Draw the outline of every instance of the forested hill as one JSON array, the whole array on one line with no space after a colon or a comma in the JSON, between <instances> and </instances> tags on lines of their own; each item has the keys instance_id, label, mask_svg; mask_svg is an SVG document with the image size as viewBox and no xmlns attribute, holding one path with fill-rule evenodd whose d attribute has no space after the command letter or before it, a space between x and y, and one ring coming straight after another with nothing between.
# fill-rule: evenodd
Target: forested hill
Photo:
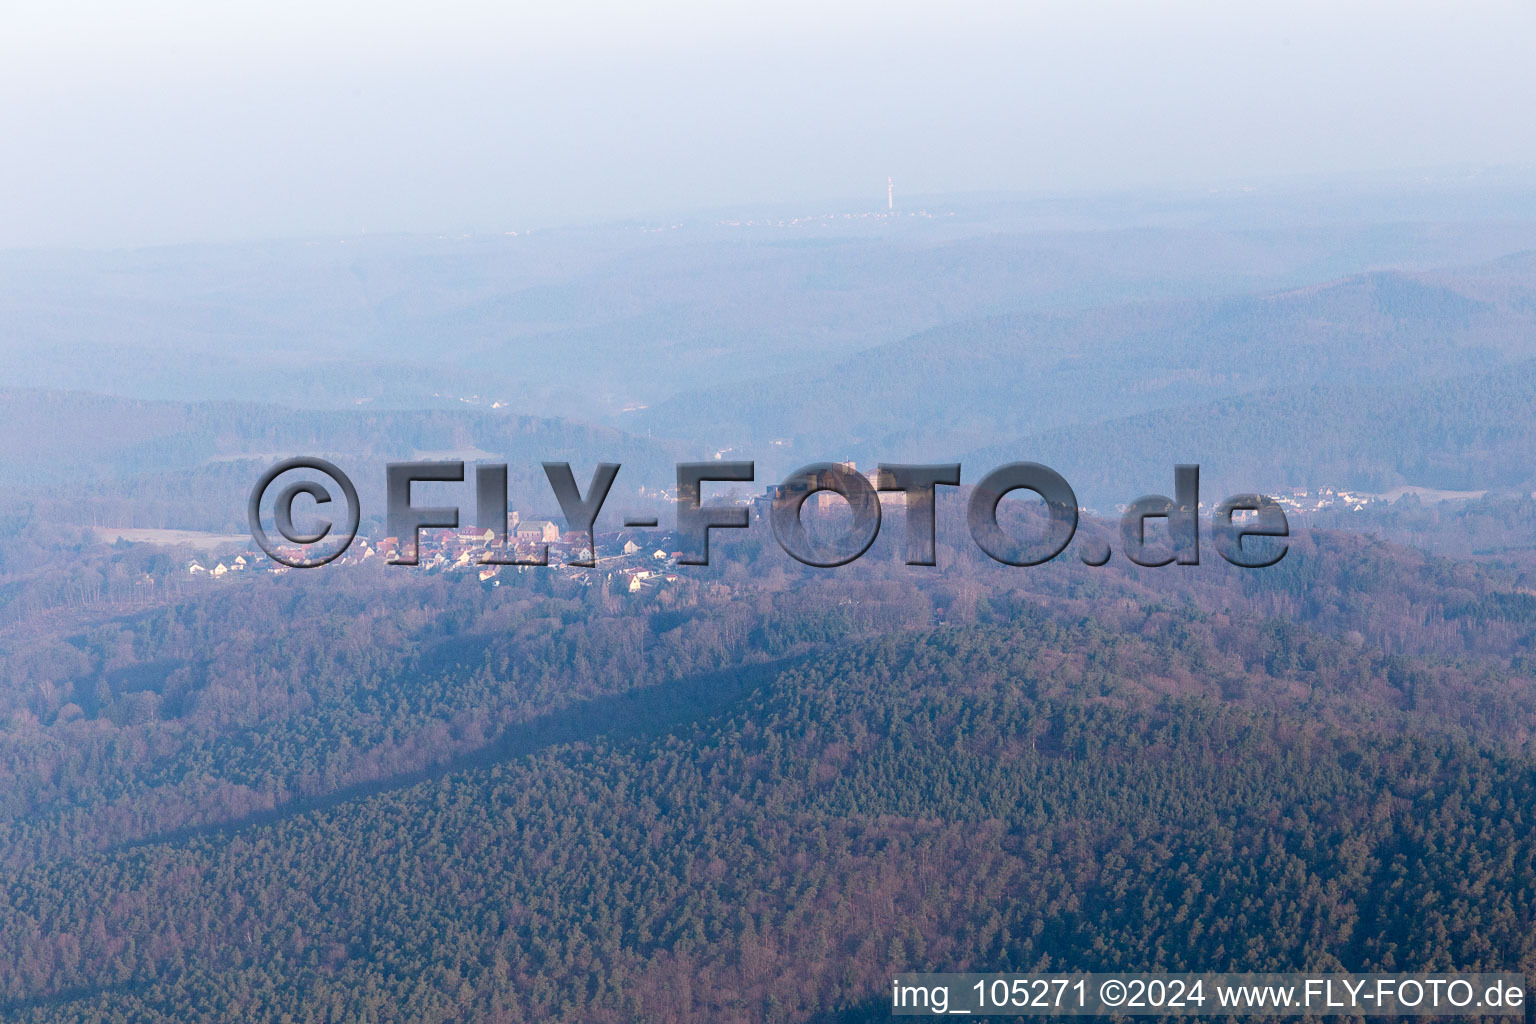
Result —
<instances>
[{"instance_id":1,"label":"forested hill","mask_svg":"<svg viewBox=\"0 0 1536 1024\"><path fill-rule=\"evenodd\" d=\"M1367 384L1339 381L1273 388L1191 407L1156 411L1040 433L970 451L965 461L984 468L1023 458L1044 462L1066 475L1083 500L1106 507L1131 500L1149 487L1170 488L1173 465L1198 461L1213 501L1234 490L1278 493L1294 488L1334 487L1379 494L1404 485L1459 491L1536 488L1536 404L1536 360L1525 361L1442 380Z\"/></svg>"},{"instance_id":2,"label":"forested hill","mask_svg":"<svg viewBox=\"0 0 1536 1024\"><path fill-rule=\"evenodd\" d=\"M1027 571L993 565L943 531L939 572L906 568L887 550L836 573L797 568L759 536L723 542L718 563L653 592L584 587L558 572L510 574L504 586L372 568L240 579L133 604L25 610L47 573L8 583L25 613L0 635L5 728L0 735L0 1008L22 1021L619 1021L883 1019L888 973L916 969L1536 969L1536 767L1535 602L1505 569L1429 557L1353 535L1305 534L1274 569L1087 567L1074 561ZM130 546L71 551L80 569L110 577L178 571L153 552Z\"/></svg>"},{"instance_id":3,"label":"forested hill","mask_svg":"<svg viewBox=\"0 0 1536 1024\"><path fill-rule=\"evenodd\" d=\"M279 459L301 454L332 459L355 476L367 513L382 519L384 464L416 458L450 458L507 462L514 498L554 504L539 466L542 461L620 462L627 470L615 493L632 492L636 485L664 486L673 478L680 449L603 426L469 406L420 410L304 410L269 404L221 401L197 402L147 401L77 392L0 389L0 472L12 490L0 499L0 511L24 510L39 522L244 531L246 495L260 473Z\"/></svg>"},{"instance_id":4,"label":"forested hill","mask_svg":"<svg viewBox=\"0 0 1536 1024\"><path fill-rule=\"evenodd\" d=\"M1373 272L1299 289L1193 300L1125 303L1085 309L1023 310L1007 315L950 323L816 367L679 397L633 417L656 434L781 440L801 453L830 448L860 459L923 461L1048 432L1104 424L1091 447L1086 441L1073 455L1134 447L1133 439L1114 436L1107 450L1102 442L1121 417L1140 414L1183 415L1195 425L1213 404L1280 388L1308 395L1323 409L1336 389L1374 390L1405 404L1414 398L1413 386L1536 358L1536 256L1523 252L1480 267L1434 273ZM1292 436L1313 436L1308 407L1275 406L1268 413ZM1210 459L1214 440L1184 460Z\"/></svg>"},{"instance_id":5,"label":"forested hill","mask_svg":"<svg viewBox=\"0 0 1536 1024\"><path fill-rule=\"evenodd\" d=\"M210 460L268 460L279 454L342 452L373 459L408 458L414 453L484 450L490 455L535 461L538 455L559 459L608 451L612 461L657 459L664 454L653 444L607 427L473 406L414 410L311 410L250 402L209 401L203 402L144 401L100 394L0 388L0 465L17 480L55 479L71 471L92 470L121 477L157 470L193 469Z\"/></svg>"},{"instance_id":6,"label":"forested hill","mask_svg":"<svg viewBox=\"0 0 1536 1024\"><path fill-rule=\"evenodd\" d=\"M7 876L0 900L5 947L17 951L2 977L13 1018L28 1021L294 1019L449 1021L803 1020L839 1007L880 1020L887 975L909 969L1536 969L1536 787L1529 759L1460 740L1348 735L1293 715L1271 716L1193 699L1121 702L1080 687L1055 696L1057 638L1045 622L1022 619L1015 627L967 627L853 645L784 671L728 709L647 734L561 743L502 763L236 833L36 865Z\"/></svg>"},{"instance_id":7,"label":"forested hill","mask_svg":"<svg viewBox=\"0 0 1536 1024\"><path fill-rule=\"evenodd\" d=\"M1300 287L1380 267L1418 268L1475 263L1536 245L1528 188L1497 203L1405 195L1392 202L1290 194L1094 199L948 197L925 216L850 218L806 209L706 214L666 225L634 222L506 235L330 237L240 244L167 246L106 251L0 251L0 341L8 384L160 399L262 401L303 407L434 406L440 396L482 396L530 413L592 418L725 384L811 367L919 332L1000 314ZM720 445L716 421L699 417L691 441Z\"/></svg>"},{"instance_id":8,"label":"forested hill","mask_svg":"<svg viewBox=\"0 0 1536 1024\"><path fill-rule=\"evenodd\" d=\"M1197 568L1085 567L1073 561L1029 570L998 566L942 534L942 571L914 569L878 556L835 572L807 571L759 537L721 546L718 565L634 595L618 585L586 585L559 570L506 574L502 587L483 588L472 573L427 575L377 564L188 586L181 564L144 547L96 548L76 572L101 583L98 601L81 604L77 580L42 568L0 589L0 721L0 864L13 866L82 854L231 821L432 769L495 746L504 735L586 721L585 703L630 694L694 694L710 680L828 653L844 643L946 625L1031 623L1047 615L1053 699L1085 694L1122 701L1194 696L1266 711L1297 711L1351 730L1433 733L1469 729L1484 739L1522 750L1536 734L1536 692L1530 685L1536 604L1510 572L1432 558L1348 535L1299 536L1280 565L1248 573L1212 559ZM1045 642L1021 624L1014 632L1031 650ZM157 579L147 604L134 580Z\"/></svg>"}]
</instances>

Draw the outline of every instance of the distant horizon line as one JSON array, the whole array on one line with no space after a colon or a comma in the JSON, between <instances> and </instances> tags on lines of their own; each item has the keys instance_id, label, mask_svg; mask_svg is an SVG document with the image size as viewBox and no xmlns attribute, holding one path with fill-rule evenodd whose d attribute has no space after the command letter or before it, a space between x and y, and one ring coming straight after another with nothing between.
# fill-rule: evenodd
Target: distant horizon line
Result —
<instances>
[{"instance_id":1,"label":"distant horizon line","mask_svg":"<svg viewBox=\"0 0 1536 1024\"><path fill-rule=\"evenodd\" d=\"M222 248L285 244L348 243L366 239L484 240L600 230L632 229L663 230L686 227L731 227L718 218L768 215L806 219L851 216L885 219L920 212L915 204L951 203L961 208L994 204L1041 205L1133 200L1195 202L1245 197L1296 198L1330 188L1382 198L1443 194L1472 186L1486 188L1491 196L1507 190L1532 192L1532 216L1536 218L1536 163L1472 163L1329 171L1119 187L982 189L901 193L897 177L894 209L886 209L885 179L896 175L880 175L869 195L824 196L819 198L752 200L698 207L669 207L618 215L600 214L533 218L522 226L501 225L476 227L394 228L289 232L157 241L87 244L44 243L0 246L0 255L31 253L104 253L183 248ZM848 206L867 202L867 209Z\"/></svg>"}]
</instances>

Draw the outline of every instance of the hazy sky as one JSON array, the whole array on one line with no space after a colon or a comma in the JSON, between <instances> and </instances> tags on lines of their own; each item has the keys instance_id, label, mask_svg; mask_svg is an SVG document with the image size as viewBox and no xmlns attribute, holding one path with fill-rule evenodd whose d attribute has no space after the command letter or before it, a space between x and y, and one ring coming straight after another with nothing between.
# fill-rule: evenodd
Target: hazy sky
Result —
<instances>
[{"instance_id":1,"label":"hazy sky","mask_svg":"<svg viewBox=\"0 0 1536 1024\"><path fill-rule=\"evenodd\" d=\"M887 174L903 194L981 190L1081 190L1452 164L1536 163L1536 0L1395 2L926 3L810 0L527 3L268 2L0 0L0 246L125 244L378 230L503 230L558 221L734 204L860 197L882 202Z\"/></svg>"}]
</instances>

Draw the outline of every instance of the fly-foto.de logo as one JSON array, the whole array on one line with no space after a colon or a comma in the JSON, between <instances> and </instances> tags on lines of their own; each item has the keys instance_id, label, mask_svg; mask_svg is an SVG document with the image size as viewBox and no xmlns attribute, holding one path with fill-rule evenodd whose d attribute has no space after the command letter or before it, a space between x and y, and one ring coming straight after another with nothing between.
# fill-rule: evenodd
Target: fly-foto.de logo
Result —
<instances>
[{"instance_id":1,"label":"fly-foto.de logo","mask_svg":"<svg viewBox=\"0 0 1536 1024\"><path fill-rule=\"evenodd\" d=\"M881 493L899 495L904 522L905 562L919 567L936 565L936 489L961 486L961 464L883 464L867 476L844 462L804 465L767 493L767 518L776 541L788 555L808 566L831 568L855 561L873 545L882 527ZM297 568L319 567L341 556L357 535L362 511L356 485L339 467L321 458L297 457L277 463L263 474L250 493L246 512L254 541L275 561ZM1058 472L1036 462L1013 462L994 469L970 488L965 522L973 542L992 559L1014 567L1049 563L1069 548L1077 532L1080 510L1074 490ZM1199 565L1201 535L1198 465L1180 464L1174 470L1174 496L1145 495L1130 502L1119 519L1123 555L1140 566ZM754 483L753 461L714 461L677 464L675 488L676 535L680 565L708 565L710 531L752 527L748 506L704 500L704 485ZM390 565L417 565L421 530L460 528L459 506L423 506L413 503L413 484L464 484L467 470L463 461L392 462L385 466L386 527ZM1289 525L1280 504L1265 495L1246 493L1229 496L1216 507L1210 519L1211 541L1220 557L1234 566L1257 569L1278 563L1286 554ZM481 565L548 565L548 538L521 546L510 537L506 463L474 466L473 495L476 529L486 534ZM597 521L622 466L616 463L599 463L583 492L568 462L545 462L542 468L570 532L584 538L565 564L595 566ZM1002 498L1018 490L1035 494L1046 512L1025 528L1005 529L998 516ZM844 527L830 538L807 527L806 501L817 495L846 504ZM1081 543L1077 555L1086 565L1105 565L1113 555L1107 542ZM1148 522L1165 519L1169 544L1151 543ZM628 529L658 528L657 517L624 519Z\"/></svg>"}]
</instances>

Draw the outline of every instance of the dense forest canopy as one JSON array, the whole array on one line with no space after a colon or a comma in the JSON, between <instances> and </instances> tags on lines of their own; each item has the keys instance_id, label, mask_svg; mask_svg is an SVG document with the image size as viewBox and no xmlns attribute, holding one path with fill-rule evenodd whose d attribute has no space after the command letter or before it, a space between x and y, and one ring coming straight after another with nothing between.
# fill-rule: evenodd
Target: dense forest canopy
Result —
<instances>
[{"instance_id":1,"label":"dense forest canopy","mask_svg":"<svg viewBox=\"0 0 1536 1024\"><path fill-rule=\"evenodd\" d=\"M20 1020L782 1020L880 1017L886 975L914 969L1536 969L1536 830L1531 829L1536 608L1512 566L1440 558L1351 533L1301 530L1284 562L1265 570L1060 563L1023 571L991 563L953 529L940 532L941 570L903 566L896 543L836 572L799 567L759 533L724 539L716 562L653 592L579 583L558 568L510 575L502 585L373 565L190 585L177 556L143 545L63 547L74 573L101 581L89 598L39 570L9 576L0 670L6 727L0 733L1 1001ZM149 597L111 584L145 576L163 581Z\"/></svg>"}]
</instances>

